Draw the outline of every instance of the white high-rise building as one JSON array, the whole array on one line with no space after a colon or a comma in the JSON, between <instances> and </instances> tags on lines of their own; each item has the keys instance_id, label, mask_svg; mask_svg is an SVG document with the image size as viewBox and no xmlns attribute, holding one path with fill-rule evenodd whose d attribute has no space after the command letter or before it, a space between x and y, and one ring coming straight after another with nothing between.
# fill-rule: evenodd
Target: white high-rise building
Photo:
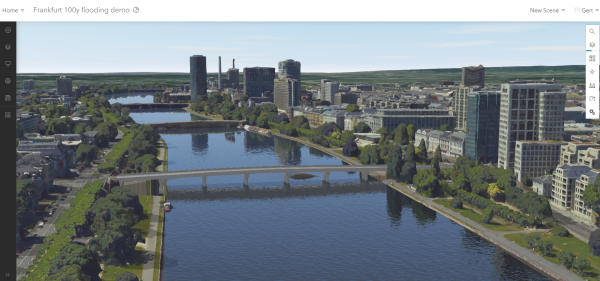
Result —
<instances>
[{"instance_id":1,"label":"white high-rise building","mask_svg":"<svg viewBox=\"0 0 600 281\"><path fill-rule=\"evenodd\" d=\"M338 92L339 87L339 83L335 82L332 82L328 79L322 79L321 82L320 99L323 101L328 101L332 104L333 104L335 100L335 96Z\"/></svg>"},{"instance_id":2,"label":"white high-rise building","mask_svg":"<svg viewBox=\"0 0 600 281\"><path fill-rule=\"evenodd\" d=\"M515 146L517 141L524 140L534 141L543 140L553 140L562 141L564 129L564 112L566 93L561 91L562 85L558 84L553 80L540 79L527 81L519 80L504 83L501 87L501 97L498 160L498 167L506 169L513 169L515 160Z\"/></svg>"}]
</instances>

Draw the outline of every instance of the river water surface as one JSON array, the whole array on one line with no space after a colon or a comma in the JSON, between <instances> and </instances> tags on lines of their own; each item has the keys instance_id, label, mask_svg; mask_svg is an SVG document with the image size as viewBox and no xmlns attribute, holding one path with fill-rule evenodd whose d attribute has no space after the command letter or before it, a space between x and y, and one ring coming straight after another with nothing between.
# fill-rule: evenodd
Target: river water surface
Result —
<instances>
[{"instance_id":1,"label":"river water surface","mask_svg":"<svg viewBox=\"0 0 600 281\"><path fill-rule=\"evenodd\" d=\"M283 186L283 174L250 175L248 188L243 188L243 176L208 177L207 190L202 190L202 178L168 179L168 199L175 207L166 215L164 280L550 280L468 230L379 182L361 182L359 173L331 173L330 184L322 184L322 174L307 180L290 180L290 187ZM168 170L283 165L343 165L341 160L295 142L277 137L269 138L247 132L211 132L199 130L193 133L172 131L162 135L168 146ZM190 114L168 114L143 113L131 116L137 121L147 123L191 120Z\"/></svg>"}]
</instances>

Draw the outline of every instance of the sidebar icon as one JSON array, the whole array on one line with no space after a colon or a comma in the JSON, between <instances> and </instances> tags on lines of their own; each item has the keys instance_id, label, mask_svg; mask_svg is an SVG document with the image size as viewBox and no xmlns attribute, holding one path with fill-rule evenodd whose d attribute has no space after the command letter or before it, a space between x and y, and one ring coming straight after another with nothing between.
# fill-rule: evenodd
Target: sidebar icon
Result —
<instances>
[{"instance_id":1,"label":"sidebar icon","mask_svg":"<svg viewBox=\"0 0 600 281\"><path fill-rule=\"evenodd\" d=\"M599 80L600 74L599 64L600 58L599 53L600 41L599 39L600 25L586 25L585 30L586 37L585 48L586 78L585 82L586 94L586 119L600 119L600 109L599 90L600 86Z\"/></svg>"}]
</instances>

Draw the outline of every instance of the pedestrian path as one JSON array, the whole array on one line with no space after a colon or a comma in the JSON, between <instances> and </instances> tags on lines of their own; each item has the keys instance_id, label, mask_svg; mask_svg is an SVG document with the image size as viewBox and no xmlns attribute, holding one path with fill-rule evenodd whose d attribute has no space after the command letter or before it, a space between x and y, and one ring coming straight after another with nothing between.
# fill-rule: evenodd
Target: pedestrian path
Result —
<instances>
[{"instance_id":1,"label":"pedestrian path","mask_svg":"<svg viewBox=\"0 0 600 281\"><path fill-rule=\"evenodd\" d=\"M141 280L146 281L153 281L154 271L154 259L161 258L157 254L155 249L157 240L158 220L160 208L159 207L159 202L162 197L160 196L154 196L154 200L152 206L152 211L151 215L150 222L149 232L146 238L145 244L146 244L146 255L154 258L147 259L143 267L142 277Z\"/></svg>"}]
</instances>

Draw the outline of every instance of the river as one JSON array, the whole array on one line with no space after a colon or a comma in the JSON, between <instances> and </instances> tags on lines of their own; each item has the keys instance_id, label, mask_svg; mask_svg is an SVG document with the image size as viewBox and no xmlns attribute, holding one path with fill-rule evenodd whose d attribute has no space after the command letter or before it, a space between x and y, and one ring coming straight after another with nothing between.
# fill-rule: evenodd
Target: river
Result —
<instances>
[{"instance_id":1,"label":"river","mask_svg":"<svg viewBox=\"0 0 600 281\"><path fill-rule=\"evenodd\" d=\"M243 176L208 177L206 190L202 190L201 178L193 178L168 180L168 200L176 207L166 215L164 280L511 280L550 280L542 275L466 229L396 191L378 182L361 183L359 173L331 173L329 185L322 184L322 174L307 180L290 180L290 188L283 187L283 174L250 175L248 189L243 189ZM270 138L243 131L223 133L202 131L192 134L178 134L174 131L162 136L168 147L168 170L283 165L342 165L342 160L289 140L276 137ZM190 120L190 114L169 114L143 113L132 117L145 123Z\"/></svg>"}]
</instances>

